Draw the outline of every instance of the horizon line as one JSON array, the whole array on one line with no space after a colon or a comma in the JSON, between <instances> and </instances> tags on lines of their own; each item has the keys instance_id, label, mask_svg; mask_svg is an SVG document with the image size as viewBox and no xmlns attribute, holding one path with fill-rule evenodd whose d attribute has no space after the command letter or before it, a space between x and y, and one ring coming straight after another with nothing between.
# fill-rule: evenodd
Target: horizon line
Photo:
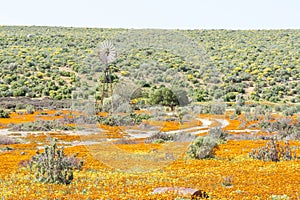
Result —
<instances>
[{"instance_id":1,"label":"horizon line","mask_svg":"<svg viewBox=\"0 0 300 200\"><path fill-rule=\"evenodd\" d=\"M23 24L0 24L0 27L5 27L3 26L12 27L40 27L59 28L82 28L101 29L115 29L134 30L160 30L237 30L235 31L242 30L289 30L300 30L300 26L299 28L292 27L274 28L224 28L207 28L203 27L195 28L182 28L184 27L178 28L172 28L152 27L110 27L102 26L104 27L97 26L93 26L67 25L43 25Z\"/></svg>"}]
</instances>

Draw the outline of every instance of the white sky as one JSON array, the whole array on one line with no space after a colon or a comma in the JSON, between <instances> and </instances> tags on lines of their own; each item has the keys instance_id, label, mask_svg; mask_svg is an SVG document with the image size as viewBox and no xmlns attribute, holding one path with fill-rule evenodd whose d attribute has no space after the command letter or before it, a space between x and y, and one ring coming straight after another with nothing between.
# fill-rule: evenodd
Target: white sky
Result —
<instances>
[{"instance_id":1,"label":"white sky","mask_svg":"<svg viewBox=\"0 0 300 200\"><path fill-rule=\"evenodd\" d=\"M300 0L2 0L0 3L0 25L36 25L59 26L87 27L120 28L152 28L181 29L282 29L290 28L295 29L300 29Z\"/></svg>"}]
</instances>

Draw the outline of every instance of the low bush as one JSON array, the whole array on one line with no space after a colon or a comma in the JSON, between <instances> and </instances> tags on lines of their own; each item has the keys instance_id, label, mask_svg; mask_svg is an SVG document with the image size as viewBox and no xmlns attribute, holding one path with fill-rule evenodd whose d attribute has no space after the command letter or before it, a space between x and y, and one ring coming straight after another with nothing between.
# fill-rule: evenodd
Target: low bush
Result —
<instances>
[{"instance_id":1,"label":"low bush","mask_svg":"<svg viewBox=\"0 0 300 200\"><path fill-rule=\"evenodd\" d=\"M219 127L212 127L214 128L210 128L208 131L208 136L214 138L219 142L217 143L224 143L222 142L226 141L226 137L228 136L228 132L227 132L221 129L223 128Z\"/></svg>"},{"instance_id":2,"label":"low bush","mask_svg":"<svg viewBox=\"0 0 300 200\"><path fill-rule=\"evenodd\" d=\"M114 140L114 144L137 144L137 141L136 141L132 139L120 138L122 139L119 139L115 141Z\"/></svg>"},{"instance_id":3,"label":"low bush","mask_svg":"<svg viewBox=\"0 0 300 200\"><path fill-rule=\"evenodd\" d=\"M35 107L31 105L27 105L25 109L26 109L26 114L33 114L35 111Z\"/></svg>"},{"instance_id":4,"label":"low bush","mask_svg":"<svg viewBox=\"0 0 300 200\"><path fill-rule=\"evenodd\" d=\"M56 116L62 116L63 114L63 112L62 111L58 111L53 115Z\"/></svg>"},{"instance_id":5,"label":"low bush","mask_svg":"<svg viewBox=\"0 0 300 200\"><path fill-rule=\"evenodd\" d=\"M169 141L173 141L174 139L174 135L161 132L157 132L155 133L154 133L149 137L145 140L145 143L156 143L160 141L161 143Z\"/></svg>"},{"instance_id":6,"label":"low bush","mask_svg":"<svg viewBox=\"0 0 300 200\"><path fill-rule=\"evenodd\" d=\"M285 141L284 145L280 145L280 144L277 140L273 139L268 142L267 142L266 146L257 149L253 149L252 152L248 153L251 158L265 161L271 161L278 162L282 160L289 160L296 159L296 151L292 152L290 145L288 141Z\"/></svg>"},{"instance_id":7,"label":"low bush","mask_svg":"<svg viewBox=\"0 0 300 200\"><path fill-rule=\"evenodd\" d=\"M180 133L170 134L162 132L157 132L153 134L145 140L145 143L157 143L174 142L187 142L191 141L195 139L195 136L190 135L192 134L184 133Z\"/></svg>"},{"instance_id":8,"label":"low bush","mask_svg":"<svg viewBox=\"0 0 300 200\"><path fill-rule=\"evenodd\" d=\"M4 136L2 137L0 137L0 144L3 145L15 144L19 143L19 142L12 138L11 138Z\"/></svg>"},{"instance_id":9,"label":"low bush","mask_svg":"<svg viewBox=\"0 0 300 200\"><path fill-rule=\"evenodd\" d=\"M147 114L139 114L131 113L128 115L123 116L121 115L110 115L106 117L100 116L97 117L97 121L102 124L105 125L113 126L117 126L128 125L126 126L134 125L138 125L142 123L144 119L145 120L150 119L150 116Z\"/></svg>"},{"instance_id":10,"label":"low bush","mask_svg":"<svg viewBox=\"0 0 300 200\"><path fill-rule=\"evenodd\" d=\"M30 169L34 172L34 176L36 181L43 183L69 184L74 178L73 171L76 169L80 170L83 165L83 160L78 159L74 156L67 157L64 153L64 148L58 149L56 142L56 140L53 140L50 146L46 146L43 153L36 152L38 153L30 159L29 163Z\"/></svg>"},{"instance_id":11,"label":"low bush","mask_svg":"<svg viewBox=\"0 0 300 200\"><path fill-rule=\"evenodd\" d=\"M187 155L191 158L195 159L199 159L214 158L215 154L215 149L218 148L218 143L216 139L211 137L205 136L207 137L198 137L190 146L189 150L187 151Z\"/></svg>"},{"instance_id":12,"label":"low bush","mask_svg":"<svg viewBox=\"0 0 300 200\"><path fill-rule=\"evenodd\" d=\"M292 106L290 106L286 108L283 112L284 115L287 116L292 116L298 112L300 111L296 108L298 107Z\"/></svg>"},{"instance_id":13,"label":"low bush","mask_svg":"<svg viewBox=\"0 0 300 200\"><path fill-rule=\"evenodd\" d=\"M10 118L10 113L0 108L0 118Z\"/></svg>"},{"instance_id":14,"label":"low bush","mask_svg":"<svg viewBox=\"0 0 300 200\"><path fill-rule=\"evenodd\" d=\"M211 102L210 107L210 112L211 114L222 115L225 113L226 109L226 103L223 101L219 99L217 100L215 100Z\"/></svg>"},{"instance_id":15,"label":"low bush","mask_svg":"<svg viewBox=\"0 0 300 200\"><path fill-rule=\"evenodd\" d=\"M271 133L276 133L278 139L300 139L300 125L299 120L293 120L292 118L288 117L284 117L280 118L277 118L275 121L267 119L263 120L262 119L259 123L259 126L265 131Z\"/></svg>"},{"instance_id":16,"label":"low bush","mask_svg":"<svg viewBox=\"0 0 300 200\"><path fill-rule=\"evenodd\" d=\"M241 106L237 106L237 104L234 108L234 114L237 115L241 115L242 113L242 107Z\"/></svg>"},{"instance_id":17,"label":"low bush","mask_svg":"<svg viewBox=\"0 0 300 200\"><path fill-rule=\"evenodd\" d=\"M153 142L155 144L161 144L165 142L163 139L158 139Z\"/></svg>"},{"instance_id":18,"label":"low bush","mask_svg":"<svg viewBox=\"0 0 300 200\"><path fill-rule=\"evenodd\" d=\"M75 128L71 126L69 126L66 124L61 120L54 120L52 121L48 120L43 120L39 119L34 122L30 122L18 124L13 124L9 126L11 126L11 130L16 131L42 131L61 130L72 130Z\"/></svg>"}]
</instances>

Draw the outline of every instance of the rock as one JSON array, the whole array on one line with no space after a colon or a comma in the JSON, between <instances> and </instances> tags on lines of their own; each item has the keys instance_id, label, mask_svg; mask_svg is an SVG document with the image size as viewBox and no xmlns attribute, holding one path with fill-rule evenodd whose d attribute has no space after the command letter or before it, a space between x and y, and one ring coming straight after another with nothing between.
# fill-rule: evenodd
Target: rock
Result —
<instances>
[{"instance_id":1,"label":"rock","mask_svg":"<svg viewBox=\"0 0 300 200\"><path fill-rule=\"evenodd\" d=\"M193 194L198 190L190 188L178 187L158 187L160 188L155 188L153 192L153 194L166 193L172 191L179 194L183 195L187 195L189 194L191 195Z\"/></svg>"},{"instance_id":2,"label":"rock","mask_svg":"<svg viewBox=\"0 0 300 200\"><path fill-rule=\"evenodd\" d=\"M152 193L155 194L161 194L169 192L173 191L171 192L177 193L184 196L188 196L192 198L191 199L208 198L209 198L208 194L204 191L191 188L177 187L157 187L159 188L155 188Z\"/></svg>"},{"instance_id":3,"label":"rock","mask_svg":"<svg viewBox=\"0 0 300 200\"><path fill-rule=\"evenodd\" d=\"M196 199L203 198L201 199L205 198L207 199L210 197L208 195L205 191L199 190L195 192L194 192L191 197L191 199Z\"/></svg>"}]
</instances>

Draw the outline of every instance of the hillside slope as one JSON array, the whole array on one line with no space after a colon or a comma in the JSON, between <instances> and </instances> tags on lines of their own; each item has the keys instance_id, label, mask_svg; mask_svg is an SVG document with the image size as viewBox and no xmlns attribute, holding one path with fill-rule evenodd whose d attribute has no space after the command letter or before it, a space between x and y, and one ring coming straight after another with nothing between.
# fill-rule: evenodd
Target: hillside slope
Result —
<instances>
[{"instance_id":1,"label":"hillside slope","mask_svg":"<svg viewBox=\"0 0 300 200\"><path fill-rule=\"evenodd\" d=\"M98 92L104 66L98 59L97 53L100 43L106 39L113 42L120 56L112 63L115 80L124 80L133 82L141 87L150 87L162 85L172 88L179 88L187 91L190 98L196 101L208 101L221 98L227 101L235 101L238 95L242 95L247 99L256 101L285 102L300 103L300 30L243 30L238 31L228 30L137 30L81 28L0 26L0 97L17 97L24 96L32 98L39 98L48 97L59 100L72 98L72 92L79 89L87 90L90 95Z\"/></svg>"}]
</instances>

